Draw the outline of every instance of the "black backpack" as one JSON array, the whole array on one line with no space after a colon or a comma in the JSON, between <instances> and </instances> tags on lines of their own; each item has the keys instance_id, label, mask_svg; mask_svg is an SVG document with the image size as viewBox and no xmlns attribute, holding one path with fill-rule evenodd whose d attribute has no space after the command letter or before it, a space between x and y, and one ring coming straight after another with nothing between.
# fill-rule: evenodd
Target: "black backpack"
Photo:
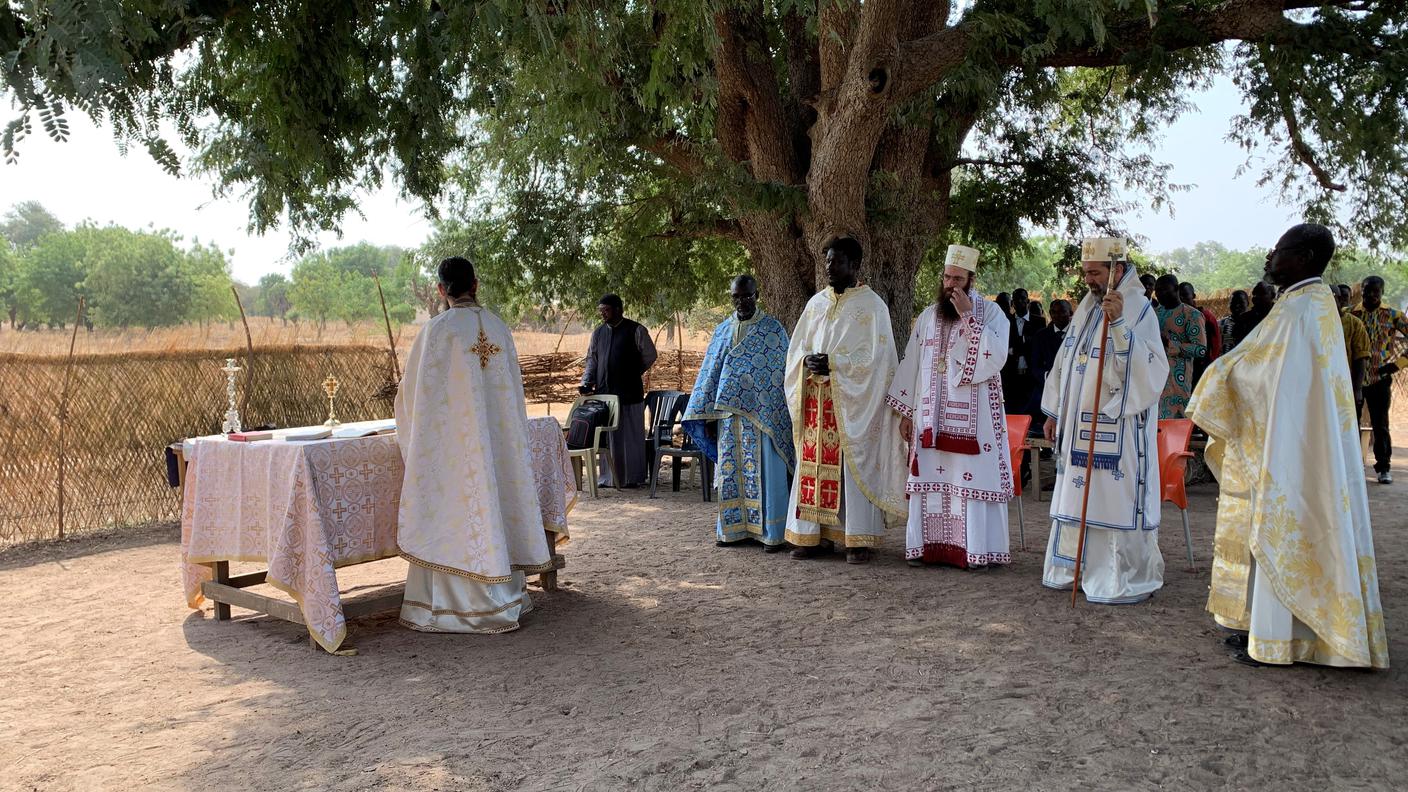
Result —
<instances>
[{"instance_id":1,"label":"black backpack","mask_svg":"<svg viewBox=\"0 0 1408 792\"><path fill-rule=\"evenodd\" d=\"M596 399L586 399L576 406L569 417L566 441L568 448L573 450L591 448L595 439L595 430L610 424L610 407L606 402Z\"/></svg>"}]
</instances>

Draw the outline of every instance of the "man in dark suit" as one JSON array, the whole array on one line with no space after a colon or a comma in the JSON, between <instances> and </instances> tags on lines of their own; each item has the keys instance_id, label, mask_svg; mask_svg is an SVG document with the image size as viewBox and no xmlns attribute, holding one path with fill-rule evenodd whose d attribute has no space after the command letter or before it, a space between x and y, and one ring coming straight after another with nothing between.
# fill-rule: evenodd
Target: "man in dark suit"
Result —
<instances>
[{"instance_id":1,"label":"man in dark suit","mask_svg":"<svg viewBox=\"0 0 1408 792\"><path fill-rule=\"evenodd\" d=\"M1002 373L1005 408L1008 413L1022 412L1030 397L1035 384L1033 364L1031 357L1031 342L1045 325L1045 319L1029 315L1029 297L1027 291L1019 288L1012 292L1012 305L1013 313L1010 319L1009 338L1009 357Z\"/></svg>"},{"instance_id":2,"label":"man in dark suit","mask_svg":"<svg viewBox=\"0 0 1408 792\"><path fill-rule=\"evenodd\" d=\"M1053 367L1072 317L1072 308L1070 303L1064 299L1052 300L1049 311L1051 323L1038 332L1031 341L1032 374L1035 379L1035 386L1031 396L1022 412L1032 414L1034 419L1033 427L1035 431L1046 421L1040 407L1043 396L1046 377Z\"/></svg>"},{"instance_id":3,"label":"man in dark suit","mask_svg":"<svg viewBox=\"0 0 1408 792\"><path fill-rule=\"evenodd\" d=\"M1048 311L1051 323L1036 333L1031 342L1031 373L1034 380L1034 388L1022 412L1034 416L1030 432L1037 436L1041 435L1046 418L1041 408L1046 378L1054 366L1062 345L1073 314L1072 306L1066 299L1056 299L1051 302ZM1029 480L1029 469L1024 462L1022 477L1024 484Z\"/></svg>"}]
</instances>

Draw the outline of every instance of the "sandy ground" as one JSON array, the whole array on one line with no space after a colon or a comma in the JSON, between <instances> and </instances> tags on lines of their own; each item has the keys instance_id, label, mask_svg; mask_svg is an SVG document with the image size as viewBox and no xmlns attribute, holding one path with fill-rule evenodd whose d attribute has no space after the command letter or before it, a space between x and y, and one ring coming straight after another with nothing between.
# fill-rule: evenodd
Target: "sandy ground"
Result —
<instances>
[{"instance_id":1,"label":"sandy ground","mask_svg":"<svg viewBox=\"0 0 1408 792\"><path fill-rule=\"evenodd\" d=\"M1369 672L1317 668L1251 669L1231 663L1203 606L1208 574L1186 572L1176 511L1166 509L1161 544L1168 563L1167 586L1149 603L1131 607L1070 606L1067 596L1040 587L1041 508L1028 499L1028 548L1010 568L989 572L907 568L901 559L902 535L893 532L871 566L795 561L754 548L715 549L711 509L693 488L651 502L644 493L608 494L576 510L563 590L537 596L538 607L519 632L489 637L416 634L383 617L354 623L351 640L362 653L349 659L322 654L295 625L247 615L226 624L185 608L178 588L176 531L171 525L0 555L0 667L8 694L0 703L0 789L634 790L1063 789L1387 789L1408 787L1408 684L1401 669L1408 663L1408 470L1395 488L1370 486L1394 670ZM344 569L343 589L371 590L402 578L399 560ZM1202 565L1210 554L1214 489L1202 485L1193 494L1194 537Z\"/></svg>"}]
</instances>

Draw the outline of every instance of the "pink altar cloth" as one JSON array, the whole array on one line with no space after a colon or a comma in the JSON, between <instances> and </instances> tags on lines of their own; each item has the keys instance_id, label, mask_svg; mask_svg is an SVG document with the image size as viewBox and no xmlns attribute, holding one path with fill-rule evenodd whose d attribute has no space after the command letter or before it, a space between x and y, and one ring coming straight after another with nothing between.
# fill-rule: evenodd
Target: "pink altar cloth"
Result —
<instances>
[{"instance_id":1,"label":"pink altar cloth","mask_svg":"<svg viewBox=\"0 0 1408 792\"><path fill-rule=\"evenodd\" d=\"M198 609L204 600L200 585L214 576L208 563L219 561L252 561L267 563L267 582L296 600L312 637L328 651L335 651L347 635L335 568L397 556L397 521L404 468L395 434L359 438L295 441L232 442L221 436L198 438L188 444L182 527L182 577L188 606ZM578 499L562 430L554 417L528 420L530 454L544 528L557 534L558 544L567 539L567 515Z\"/></svg>"}]
</instances>

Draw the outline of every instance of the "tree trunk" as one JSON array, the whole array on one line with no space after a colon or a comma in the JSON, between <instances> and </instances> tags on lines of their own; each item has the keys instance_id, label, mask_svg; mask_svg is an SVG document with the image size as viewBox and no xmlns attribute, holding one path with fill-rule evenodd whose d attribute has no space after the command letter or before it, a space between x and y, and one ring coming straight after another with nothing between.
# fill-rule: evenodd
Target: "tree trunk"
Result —
<instances>
[{"instance_id":1,"label":"tree trunk","mask_svg":"<svg viewBox=\"0 0 1408 792\"><path fill-rule=\"evenodd\" d=\"M820 270L817 257L808 250L803 240L802 230L795 225L768 216L743 218L740 223L744 233L744 244L750 254L754 271L759 282L763 306L768 313L779 319L789 331L793 328L811 296L815 293Z\"/></svg>"}]
</instances>

